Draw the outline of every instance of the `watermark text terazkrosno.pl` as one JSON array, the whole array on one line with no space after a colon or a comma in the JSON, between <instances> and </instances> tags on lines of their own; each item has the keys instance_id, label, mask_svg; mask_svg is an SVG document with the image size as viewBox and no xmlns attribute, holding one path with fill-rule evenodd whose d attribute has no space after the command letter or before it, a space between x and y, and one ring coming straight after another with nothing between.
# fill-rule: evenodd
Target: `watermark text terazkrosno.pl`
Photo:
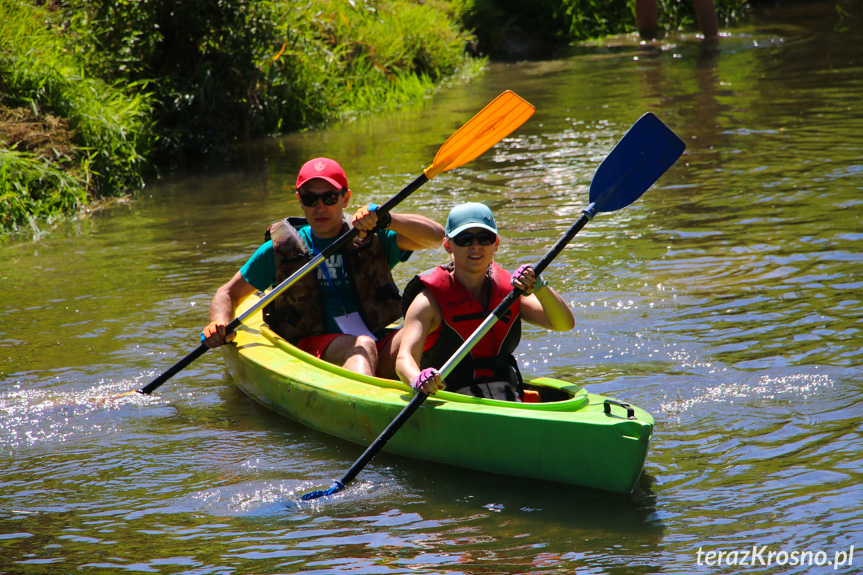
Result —
<instances>
[{"instance_id":1,"label":"watermark text terazkrosno.pl","mask_svg":"<svg viewBox=\"0 0 863 575\"><path fill-rule=\"evenodd\" d=\"M752 567L778 565L799 566L832 566L834 570L847 566L853 565L854 557L854 545L850 546L847 550L839 550L830 552L822 550L772 550L767 546L752 545L754 546L740 550L718 550L704 551L703 547L698 548L696 559L698 565Z\"/></svg>"}]
</instances>

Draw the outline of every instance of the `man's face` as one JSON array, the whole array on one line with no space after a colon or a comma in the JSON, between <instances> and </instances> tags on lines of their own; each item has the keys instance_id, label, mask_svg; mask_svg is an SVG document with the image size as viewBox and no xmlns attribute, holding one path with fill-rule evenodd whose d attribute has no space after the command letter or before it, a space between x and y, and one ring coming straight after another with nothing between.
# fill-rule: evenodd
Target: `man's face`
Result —
<instances>
[{"instance_id":1,"label":"man's face","mask_svg":"<svg viewBox=\"0 0 863 575\"><path fill-rule=\"evenodd\" d=\"M313 235L322 238L330 238L339 236L343 220L343 210L347 207L350 197L350 191L346 191L342 195L341 190L332 184L322 179L313 179L304 183L298 191L298 198ZM312 195L319 196L313 206L307 206L303 198L311 198ZM331 205L326 205L324 199L335 200Z\"/></svg>"}]
</instances>

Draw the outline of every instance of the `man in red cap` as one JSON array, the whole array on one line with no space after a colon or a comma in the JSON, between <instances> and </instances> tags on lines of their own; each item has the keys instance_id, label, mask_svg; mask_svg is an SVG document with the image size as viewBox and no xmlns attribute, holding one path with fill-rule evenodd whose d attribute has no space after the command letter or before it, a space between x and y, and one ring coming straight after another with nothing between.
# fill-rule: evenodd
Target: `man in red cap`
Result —
<instances>
[{"instance_id":1,"label":"man in red cap","mask_svg":"<svg viewBox=\"0 0 863 575\"><path fill-rule=\"evenodd\" d=\"M360 230L359 237L350 245L307 273L264 309L264 317L271 328L301 349L324 360L362 374L395 377L394 365L401 334L386 334L384 328L401 315L399 291L389 271L398 263L407 260L412 251L440 246L445 231L441 225L425 217L411 214L384 213L379 218L374 203L359 209L348 224L344 216L351 194L345 173L337 162L328 158L315 158L305 163L298 174L296 189L305 218L288 218L275 223L267 231L265 242L228 283L218 289L211 303L210 322L202 332L202 340L211 349L233 340L235 335L224 330L233 318L237 304L249 294L265 290L289 277L319 253L324 251L353 226Z\"/></svg>"}]
</instances>

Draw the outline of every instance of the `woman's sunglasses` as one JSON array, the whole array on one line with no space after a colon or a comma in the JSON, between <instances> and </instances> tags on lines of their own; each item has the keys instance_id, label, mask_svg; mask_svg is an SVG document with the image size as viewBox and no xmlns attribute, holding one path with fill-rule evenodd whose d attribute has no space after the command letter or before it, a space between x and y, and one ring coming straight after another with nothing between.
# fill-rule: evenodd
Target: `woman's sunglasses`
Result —
<instances>
[{"instance_id":1,"label":"woman's sunglasses","mask_svg":"<svg viewBox=\"0 0 863 575\"><path fill-rule=\"evenodd\" d=\"M335 205L339 198L345 194L346 190L340 190L338 191L328 191L322 194L318 194L303 192L299 192L298 194L303 205L309 207L313 207L317 205L319 198L323 203L324 205L329 206Z\"/></svg>"},{"instance_id":2,"label":"woman's sunglasses","mask_svg":"<svg viewBox=\"0 0 863 575\"><path fill-rule=\"evenodd\" d=\"M493 244L497 240L497 235L488 231L481 231L481 232L474 234L468 232L464 232L451 239L458 247L467 247L473 244L475 238L481 246L488 246Z\"/></svg>"}]
</instances>

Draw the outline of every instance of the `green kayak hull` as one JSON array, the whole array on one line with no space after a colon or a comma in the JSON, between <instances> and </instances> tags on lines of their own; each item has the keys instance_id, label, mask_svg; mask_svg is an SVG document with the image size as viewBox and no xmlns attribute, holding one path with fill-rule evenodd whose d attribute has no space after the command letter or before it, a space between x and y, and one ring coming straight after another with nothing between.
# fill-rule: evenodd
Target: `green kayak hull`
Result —
<instances>
[{"instance_id":1,"label":"green kayak hull","mask_svg":"<svg viewBox=\"0 0 863 575\"><path fill-rule=\"evenodd\" d=\"M539 391L541 403L520 403L476 398L444 391L430 397L388 442L383 450L393 453L493 473L545 480L629 494L642 472L655 422L648 412L608 397L592 394L572 383L542 377L526 382L528 388ZM412 390L401 382L359 375L305 354L270 330L257 312L238 329L234 343L221 347L228 367L237 386L255 401L285 416L310 427L368 447L414 396ZM258 300L253 295L238 309L240 314Z\"/></svg>"}]
</instances>

